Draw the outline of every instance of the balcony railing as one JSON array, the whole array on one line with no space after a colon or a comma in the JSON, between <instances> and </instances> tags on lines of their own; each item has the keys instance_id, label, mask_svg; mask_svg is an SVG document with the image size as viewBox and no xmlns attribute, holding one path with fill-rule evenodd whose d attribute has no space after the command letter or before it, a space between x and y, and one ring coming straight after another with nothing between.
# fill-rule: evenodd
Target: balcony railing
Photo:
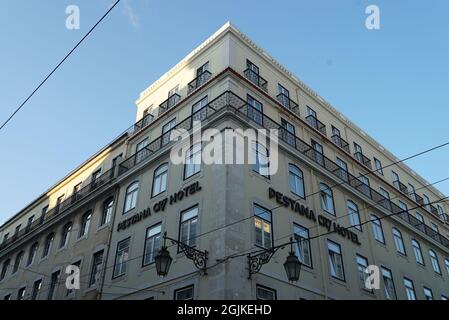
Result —
<instances>
[{"instance_id":1,"label":"balcony railing","mask_svg":"<svg viewBox=\"0 0 449 320\"><path fill-rule=\"evenodd\" d=\"M394 181L393 180L393 184L395 188L403 193L403 194L408 195L408 190L407 186L398 180Z\"/></svg>"},{"instance_id":2,"label":"balcony railing","mask_svg":"<svg viewBox=\"0 0 449 320\"><path fill-rule=\"evenodd\" d=\"M160 115L165 112L177 105L181 99L181 97L179 94L175 93L166 100L159 105L159 115Z\"/></svg>"},{"instance_id":3,"label":"balcony railing","mask_svg":"<svg viewBox=\"0 0 449 320\"><path fill-rule=\"evenodd\" d=\"M438 210L435 206L431 205L429 205L429 211L435 216L439 218L440 218L440 216Z\"/></svg>"},{"instance_id":4,"label":"balcony railing","mask_svg":"<svg viewBox=\"0 0 449 320\"><path fill-rule=\"evenodd\" d=\"M354 156L359 163L363 164L363 165L371 170L372 168L371 164L371 160L364 155L360 152L356 152L355 154L354 152Z\"/></svg>"},{"instance_id":5,"label":"balcony railing","mask_svg":"<svg viewBox=\"0 0 449 320\"><path fill-rule=\"evenodd\" d=\"M338 135L336 134L331 137L331 138L334 144L349 154L350 154L350 152L349 143L347 142L342 138Z\"/></svg>"},{"instance_id":6,"label":"balcony railing","mask_svg":"<svg viewBox=\"0 0 449 320\"><path fill-rule=\"evenodd\" d=\"M314 116L312 115L310 115L306 117L306 119L307 123L322 134L325 135L326 135L326 126Z\"/></svg>"},{"instance_id":7,"label":"balcony railing","mask_svg":"<svg viewBox=\"0 0 449 320\"><path fill-rule=\"evenodd\" d=\"M412 193L411 195L412 199L414 199L419 205L423 206L424 204L424 199L419 195L415 193Z\"/></svg>"},{"instance_id":8,"label":"balcony railing","mask_svg":"<svg viewBox=\"0 0 449 320\"><path fill-rule=\"evenodd\" d=\"M253 71L254 70L247 68L249 69L244 70L244 74L246 78L252 82L254 84L266 92L268 92L267 83L267 81L257 73Z\"/></svg>"},{"instance_id":9,"label":"balcony railing","mask_svg":"<svg viewBox=\"0 0 449 320\"><path fill-rule=\"evenodd\" d=\"M12 237L0 244L0 250L2 250L16 241L28 233L32 231L42 225L48 223L55 218L61 215L65 210L79 202L87 197L95 191L99 189L100 187L105 185L113 179L114 175L113 173L115 168L111 168L100 176L94 181L91 181L82 188L77 191L76 193L70 196L51 209L46 212L45 215L37 219L25 228L21 230L16 234Z\"/></svg>"},{"instance_id":10,"label":"balcony railing","mask_svg":"<svg viewBox=\"0 0 449 320\"><path fill-rule=\"evenodd\" d=\"M188 94L189 94L203 85L211 78L211 73L208 71L204 71L204 72L200 74L193 80L188 84Z\"/></svg>"},{"instance_id":11,"label":"balcony railing","mask_svg":"<svg viewBox=\"0 0 449 320\"><path fill-rule=\"evenodd\" d=\"M293 112L299 116L299 107L297 103L292 100L286 95L282 93L281 93L277 95L277 98L278 102L286 108Z\"/></svg>"}]
</instances>

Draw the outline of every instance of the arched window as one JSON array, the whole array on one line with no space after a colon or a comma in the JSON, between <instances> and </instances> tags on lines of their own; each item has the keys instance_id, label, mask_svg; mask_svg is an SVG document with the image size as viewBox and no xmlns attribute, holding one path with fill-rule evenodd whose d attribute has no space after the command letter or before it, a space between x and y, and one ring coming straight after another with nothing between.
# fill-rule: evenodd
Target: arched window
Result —
<instances>
[{"instance_id":1,"label":"arched window","mask_svg":"<svg viewBox=\"0 0 449 320\"><path fill-rule=\"evenodd\" d=\"M397 252L398 252L404 255L406 254L405 248L401 232L396 228L392 228L392 231L395 245Z\"/></svg>"},{"instance_id":2,"label":"arched window","mask_svg":"<svg viewBox=\"0 0 449 320\"><path fill-rule=\"evenodd\" d=\"M335 215L334 202L333 197L333 193L329 186L323 183L320 183L321 202L322 208L323 210L332 215Z\"/></svg>"},{"instance_id":3,"label":"arched window","mask_svg":"<svg viewBox=\"0 0 449 320\"><path fill-rule=\"evenodd\" d=\"M126 190L125 202L124 207L124 213L128 212L136 207L137 199L139 187L139 182L136 181L129 185L127 189Z\"/></svg>"},{"instance_id":4,"label":"arched window","mask_svg":"<svg viewBox=\"0 0 449 320\"><path fill-rule=\"evenodd\" d=\"M29 254L28 255L27 266L30 266L33 262L37 252L38 248L38 242L35 242L30 248Z\"/></svg>"},{"instance_id":5,"label":"arched window","mask_svg":"<svg viewBox=\"0 0 449 320\"><path fill-rule=\"evenodd\" d=\"M114 205L114 199L113 197L109 197L103 204L102 215L101 214L99 226L102 226L110 222L112 214L113 207Z\"/></svg>"},{"instance_id":6,"label":"arched window","mask_svg":"<svg viewBox=\"0 0 449 320\"><path fill-rule=\"evenodd\" d=\"M0 275L0 281L4 279L6 275L8 268L11 262L11 259L7 258L9 259L5 260L2 266L2 267Z\"/></svg>"},{"instance_id":7,"label":"arched window","mask_svg":"<svg viewBox=\"0 0 449 320\"><path fill-rule=\"evenodd\" d=\"M383 244L385 244L385 240L383 232L382 225L380 220L377 216L372 214L371 217L372 228L375 240Z\"/></svg>"},{"instance_id":8,"label":"arched window","mask_svg":"<svg viewBox=\"0 0 449 320\"><path fill-rule=\"evenodd\" d=\"M432 267L435 272L439 274L441 274L441 271L440 266L438 260L437 254L431 249L429 249L429 254L431 261Z\"/></svg>"},{"instance_id":9,"label":"arched window","mask_svg":"<svg viewBox=\"0 0 449 320\"><path fill-rule=\"evenodd\" d=\"M292 164L289 164L288 167L289 173L289 177L290 191L295 194L303 198L305 198L304 178L303 173L298 167Z\"/></svg>"},{"instance_id":10,"label":"arched window","mask_svg":"<svg viewBox=\"0 0 449 320\"><path fill-rule=\"evenodd\" d=\"M23 258L24 253L25 252L21 251L16 255L16 257L13 268L12 273L13 274L17 272L21 264L21 262Z\"/></svg>"},{"instance_id":11,"label":"arched window","mask_svg":"<svg viewBox=\"0 0 449 320\"><path fill-rule=\"evenodd\" d=\"M55 234L53 232L49 234L48 235L45 240L44 246L42 254L42 258L43 258L47 257L50 252L54 238Z\"/></svg>"},{"instance_id":12,"label":"arched window","mask_svg":"<svg viewBox=\"0 0 449 320\"><path fill-rule=\"evenodd\" d=\"M165 163L161 165L154 171L153 179L152 192L152 197L153 197L165 191L167 187L168 166L168 163Z\"/></svg>"},{"instance_id":13,"label":"arched window","mask_svg":"<svg viewBox=\"0 0 449 320\"><path fill-rule=\"evenodd\" d=\"M79 238L83 238L81 237L87 236L88 232L89 232L90 224L92 217L92 212L93 211L89 210L82 216L80 226L78 237Z\"/></svg>"},{"instance_id":14,"label":"arched window","mask_svg":"<svg viewBox=\"0 0 449 320\"><path fill-rule=\"evenodd\" d=\"M361 223L360 218L359 210L358 207L353 201L349 200L347 202L348 212L350 223L350 225L359 230L362 231L362 228L360 224Z\"/></svg>"},{"instance_id":15,"label":"arched window","mask_svg":"<svg viewBox=\"0 0 449 320\"><path fill-rule=\"evenodd\" d=\"M411 244L412 242L412 246L414 253L417 264L418 263L422 265L424 265L424 262L421 250L421 246L420 246L419 242L414 239L412 239Z\"/></svg>"},{"instance_id":16,"label":"arched window","mask_svg":"<svg viewBox=\"0 0 449 320\"><path fill-rule=\"evenodd\" d=\"M60 241L59 248L61 248L65 247L68 243L69 241L72 228L72 222L69 222L64 226L62 230L61 237Z\"/></svg>"}]
</instances>

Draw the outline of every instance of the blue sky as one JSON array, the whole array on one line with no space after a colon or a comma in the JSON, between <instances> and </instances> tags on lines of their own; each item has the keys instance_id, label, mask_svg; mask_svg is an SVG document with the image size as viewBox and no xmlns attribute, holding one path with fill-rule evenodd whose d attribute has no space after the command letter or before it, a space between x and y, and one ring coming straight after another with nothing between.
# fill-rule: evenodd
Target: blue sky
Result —
<instances>
[{"instance_id":1,"label":"blue sky","mask_svg":"<svg viewBox=\"0 0 449 320\"><path fill-rule=\"evenodd\" d=\"M344 0L284 1L227 0L223 1L197 0L187 1L123 0L109 16L0 133L0 224L6 220L133 123L135 116L134 102L140 92L229 20L344 114L400 158L407 156L449 140L449 36L447 18L449 2L444 0L418 1L409 0L381 1ZM8 116L107 9L113 0L1 0L0 5L0 121L4 121ZM449 146L408 162L410 166L431 182L449 176L446 162L449 158ZM72 3L78 5L81 12L81 30L65 29L65 8ZM381 30L365 29L365 7L371 4L380 6ZM438 186L443 193L449 194L449 182Z\"/></svg>"}]
</instances>

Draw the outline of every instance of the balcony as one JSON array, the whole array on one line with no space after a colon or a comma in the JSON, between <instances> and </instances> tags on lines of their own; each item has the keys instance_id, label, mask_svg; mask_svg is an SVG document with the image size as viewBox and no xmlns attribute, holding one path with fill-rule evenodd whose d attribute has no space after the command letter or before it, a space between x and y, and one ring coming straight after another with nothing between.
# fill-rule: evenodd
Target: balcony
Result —
<instances>
[{"instance_id":1,"label":"balcony","mask_svg":"<svg viewBox=\"0 0 449 320\"><path fill-rule=\"evenodd\" d=\"M422 197L415 193L412 193L411 195L412 199L414 199L419 205L424 206L424 201Z\"/></svg>"},{"instance_id":2,"label":"balcony","mask_svg":"<svg viewBox=\"0 0 449 320\"><path fill-rule=\"evenodd\" d=\"M349 143L339 136L339 135L336 134L331 137L331 138L334 144L349 154L350 154L350 152Z\"/></svg>"},{"instance_id":3,"label":"balcony","mask_svg":"<svg viewBox=\"0 0 449 320\"><path fill-rule=\"evenodd\" d=\"M435 206L431 205L428 206L430 212L436 217L439 218L441 218L439 214L438 210Z\"/></svg>"},{"instance_id":4,"label":"balcony","mask_svg":"<svg viewBox=\"0 0 449 320\"><path fill-rule=\"evenodd\" d=\"M211 77L211 73L209 71L205 71L199 75L193 80L188 84L188 94L189 94L199 88L207 82Z\"/></svg>"},{"instance_id":5,"label":"balcony","mask_svg":"<svg viewBox=\"0 0 449 320\"><path fill-rule=\"evenodd\" d=\"M408 190L407 186L403 184L403 183L398 180L397 180L393 182L394 187L398 190L402 192L403 194L408 195Z\"/></svg>"},{"instance_id":6,"label":"balcony","mask_svg":"<svg viewBox=\"0 0 449 320\"><path fill-rule=\"evenodd\" d=\"M360 163L369 169L372 170L371 160L364 155L360 152L356 152L354 155L355 159Z\"/></svg>"},{"instance_id":7,"label":"balcony","mask_svg":"<svg viewBox=\"0 0 449 320\"><path fill-rule=\"evenodd\" d=\"M159 115L160 115L165 112L177 105L181 99L181 97L179 94L175 93L162 103L159 106Z\"/></svg>"},{"instance_id":8,"label":"balcony","mask_svg":"<svg viewBox=\"0 0 449 320\"><path fill-rule=\"evenodd\" d=\"M314 116L312 115L310 115L306 117L306 119L307 123L316 130L320 132L321 134L326 135L326 126Z\"/></svg>"},{"instance_id":9,"label":"balcony","mask_svg":"<svg viewBox=\"0 0 449 320\"><path fill-rule=\"evenodd\" d=\"M259 75L259 74L248 68L244 72L245 77L249 80L254 84L263 90L263 91L268 92L267 85L267 81Z\"/></svg>"},{"instance_id":10,"label":"balcony","mask_svg":"<svg viewBox=\"0 0 449 320\"><path fill-rule=\"evenodd\" d=\"M138 121L135 123L133 127L129 129L130 133L134 133L140 130L148 125L154 120L154 116L150 114L147 114Z\"/></svg>"},{"instance_id":11,"label":"balcony","mask_svg":"<svg viewBox=\"0 0 449 320\"><path fill-rule=\"evenodd\" d=\"M94 181L87 183L84 187L80 189L72 195L68 197L48 211L42 216L34 221L25 228L19 231L12 237L3 241L0 245L0 250L2 250L24 236L24 235L49 222L62 214L62 212L84 199L100 188L100 187L105 185L109 182L114 178L114 172L115 168L111 168L100 176Z\"/></svg>"},{"instance_id":12,"label":"balcony","mask_svg":"<svg viewBox=\"0 0 449 320\"><path fill-rule=\"evenodd\" d=\"M297 103L296 103L283 93L281 93L277 95L277 98L278 102L286 108L293 112L299 116L299 107Z\"/></svg>"}]
</instances>

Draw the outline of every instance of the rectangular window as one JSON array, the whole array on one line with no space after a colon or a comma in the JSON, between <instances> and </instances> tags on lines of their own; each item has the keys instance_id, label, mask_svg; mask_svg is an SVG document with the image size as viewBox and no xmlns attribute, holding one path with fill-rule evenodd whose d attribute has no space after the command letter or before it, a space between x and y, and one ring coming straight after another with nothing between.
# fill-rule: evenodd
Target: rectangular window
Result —
<instances>
[{"instance_id":1,"label":"rectangular window","mask_svg":"<svg viewBox=\"0 0 449 320\"><path fill-rule=\"evenodd\" d=\"M314 152L313 153L312 155L316 162L322 166L324 166L324 150L322 145L312 139L311 142L312 147Z\"/></svg>"},{"instance_id":2,"label":"rectangular window","mask_svg":"<svg viewBox=\"0 0 449 320\"><path fill-rule=\"evenodd\" d=\"M247 116L255 122L259 124L260 125L262 125L263 121L263 104L251 96L247 94L247 102L248 106L247 111Z\"/></svg>"},{"instance_id":3,"label":"rectangular window","mask_svg":"<svg viewBox=\"0 0 449 320\"><path fill-rule=\"evenodd\" d=\"M344 269L343 262L342 254L340 245L330 240L327 241L328 247L329 269L330 275L334 278L344 281L345 281Z\"/></svg>"},{"instance_id":4,"label":"rectangular window","mask_svg":"<svg viewBox=\"0 0 449 320\"><path fill-rule=\"evenodd\" d=\"M254 73L258 75L259 73L259 68L253 63L249 60L246 61L247 68L251 70Z\"/></svg>"},{"instance_id":5,"label":"rectangular window","mask_svg":"<svg viewBox=\"0 0 449 320\"><path fill-rule=\"evenodd\" d=\"M441 275L441 271L439 263L437 254L432 250L430 248L429 253L429 254L432 266L433 269L436 273Z\"/></svg>"},{"instance_id":6,"label":"rectangular window","mask_svg":"<svg viewBox=\"0 0 449 320\"><path fill-rule=\"evenodd\" d=\"M402 236L402 234L397 228L393 228L392 230L393 236L394 241L397 252L403 255L407 255L406 254L405 248Z\"/></svg>"},{"instance_id":7,"label":"rectangular window","mask_svg":"<svg viewBox=\"0 0 449 320\"><path fill-rule=\"evenodd\" d=\"M381 162L381 161L376 158L374 158L374 162L376 171L378 174L383 175L383 168Z\"/></svg>"},{"instance_id":8,"label":"rectangular window","mask_svg":"<svg viewBox=\"0 0 449 320\"><path fill-rule=\"evenodd\" d=\"M202 66L197 69L196 74L197 77L204 73L205 72L209 70L209 62L206 62L206 63L202 65Z\"/></svg>"},{"instance_id":9,"label":"rectangular window","mask_svg":"<svg viewBox=\"0 0 449 320\"><path fill-rule=\"evenodd\" d=\"M174 127L175 129L176 123L176 118L173 118L173 119L166 123L162 128L161 145L163 146L172 141L172 134L171 132Z\"/></svg>"},{"instance_id":10,"label":"rectangular window","mask_svg":"<svg viewBox=\"0 0 449 320\"><path fill-rule=\"evenodd\" d=\"M375 240L383 244L385 244L385 240L381 222L379 218L375 215L371 215L371 218L373 233Z\"/></svg>"},{"instance_id":11,"label":"rectangular window","mask_svg":"<svg viewBox=\"0 0 449 320\"><path fill-rule=\"evenodd\" d=\"M255 244L260 247L267 249L271 248L273 246L272 231L272 212L256 204L254 204L253 207L254 214L255 232Z\"/></svg>"},{"instance_id":12,"label":"rectangular window","mask_svg":"<svg viewBox=\"0 0 449 320\"><path fill-rule=\"evenodd\" d=\"M59 270L53 273L52 272L50 283L48 294L48 300L53 300L56 292L60 275L60 271Z\"/></svg>"},{"instance_id":13,"label":"rectangular window","mask_svg":"<svg viewBox=\"0 0 449 320\"><path fill-rule=\"evenodd\" d=\"M180 241L185 244L192 247L196 246L196 241L198 221L198 213L199 211L198 206L195 206L182 212L181 211L181 215L180 232L179 230L180 237ZM179 246L178 249L179 252Z\"/></svg>"},{"instance_id":14,"label":"rectangular window","mask_svg":"<svg viewBox=\"0 0 449 320\"><path fill-rule=\"evenodd\" d=\"M401 215L407 222L408 218L407 220L408 214L408 208L407 204L399 200L398 202L399 204L399 206L402 210Z\"/></svg>"},{"instance_id":15,"label":"rectangular window","mask_svg":"<svg viewBox=\"0 0 449 320\"><path fill-rule=\"evenodd\" d=\"M426 287L423 288L424 292L424 295L426 300L434 300L432 290Z\"/></svg>"},{"instance_id":16,"label":"rectangular window","mask_svg":"<svg viewBox=\"0 0 449 320\"><path fill-rule=\"evenodd\" d=\"M113 278L115 278L125 274L127 270L127 266L129 258L130 241L130 237L126 239L121 241L117 244L117 249L115 259L114 269L113 274Z\"/></svg>"},{"instance_id":17,"label":"rectangular window","mask_svg":"<svg viewBox=\"0 0 449 320\"><path fill-rule=\"evenodd\" d=\"M416 296L414 286L413 281L409 279L404 277L404 285L406 293L406 295L408 300L416 300Z\"/></svg>"},{"instance_id":18,"label":"rectangular window","mask_svg":"<svg viewBox=\"0 0 449 320\"><path fill-rule=\"evenodd\" d=\"M206 96L194 104L192 106L192 114L196 114L199 110L203 109L208 103L208 96ZM199 120L202 118L198 116L194 116L194 119L192 120Z\"/></svg>"},{"instance_id":19,"label":"rectangular window","mask_svg":"<svg viewBox=\"0 0 449 320\"><path fill-rule=\"evenodd\" d=\"M372 290L367 288L366 285L366 281L368 277L369 273L365 272L369 264L368 265L368 260L364 257L360 255L356 254L356 259L358 274L359 284L361 289L366 290L372 292Z\"/></svg>"},{"instance_id":20,"label":"rectangular window","mask_svg":"<svg viewBox=\"0 0 449 320\"><path fill-rule=\"evenodd\" d=\"M93 255L90 277L89 282L89 287L91 287L99 283L102 270L104 251L102 250Z\"/></svg>"},{"instance_id":21,"label":"rectangular window","mask_svg":"<svg viewBox=\"0 0 449 320\"><path fill-rule=\"evenodd\" d=\"M296 244L295 248L296 254L300 262L307 267L312 268L312 253L310 245L309 234L309 230L301 225L294 224L294 233Z\"/></svg>"},{"instance_id":22,"label":"rectangular window","mask_svg":"<svg viewBox=\"0 0 449 320\"><path fill-rule=\"evenodd\" d=\"M153 262L155 256L158 252L160 248L161 244L161 224L158 224L158 225L148 228L146 232L145 244L143 262L143 266L145 266Z\"/></svg>"},{"instance_id":23,"label":"rectangular window","mask_svg":"<svg viewBox=\"0 0 449 320\"><path fill-rule=\"evenodd\" d=\"M175 290L174 295L174 300L193 300L194 296L194 286L192 285L179 289Z\"/></svg>"},{"instance_id":24,"label":"rectangular window","mask_svg":"<svg viewBox=\"0 0 449 320\"><path fill-rule=\"evenodd\" d=\"M150 152L148 148L146 147L149 145L149 141L148 137L146 137L136 145L136 151L135 162L138 163L142 161L143 159L147 157L147 156Z\"/></svg>"},{"instance_id":25,"label":"rectangular window","mask_svg":"<svg viewBox=\"0 0 449 320\"><path fill-rule=\"evenodd\" d=\"M384 285L386 299L391 300L396 300L397 298L395 289L394 282L391 270L384 267L381 267L382 277Z\"/></svg>"},{"instance_id":26,"label":"rectangular window","mask_svg":"<svg viewBox=\"0 0 449 320\"><path fill-rule=\"evenodd\" d=\"M295 130L295 126L283 118L281 118L281 122L280 135L281 139L289 144L289 145L294 146L296 145Z\"/></svg>"},{"instance_id":27,"label":"rectangular window","mask_svg":"<svg viewBox=\"0 0 449 320\"><path fill-rule=\"evenodd\" d=\"M202 153L202 148L201 143L197 143L191 147L186 153L185 160L184 175L184 179L186 179L200 172L201 171Z\"/></svg>"},{"instance_id":28,"label":"rectangular window","mask_svg":"<svg viewBox=\"0 0 449 320\"><path fill-rule=\"evenodd\" d=\"M259 300L275 300L277 299L277 295L276 290L264 286L258 285L256 285L256 299Z\"/></svg>"},{"instance_id":29,"label":"rectangular window","mask_svg":"<svg viewBox=\"0 0 449 320\"><path fill-rule=\"evenodd\" d=\"M336 163L337 165L341 170L338 171L339 176L345 181L348 182L349 180L348 172L348 168L347 163L338 157L336 157Z\"/></svg>"}]
</instances>

